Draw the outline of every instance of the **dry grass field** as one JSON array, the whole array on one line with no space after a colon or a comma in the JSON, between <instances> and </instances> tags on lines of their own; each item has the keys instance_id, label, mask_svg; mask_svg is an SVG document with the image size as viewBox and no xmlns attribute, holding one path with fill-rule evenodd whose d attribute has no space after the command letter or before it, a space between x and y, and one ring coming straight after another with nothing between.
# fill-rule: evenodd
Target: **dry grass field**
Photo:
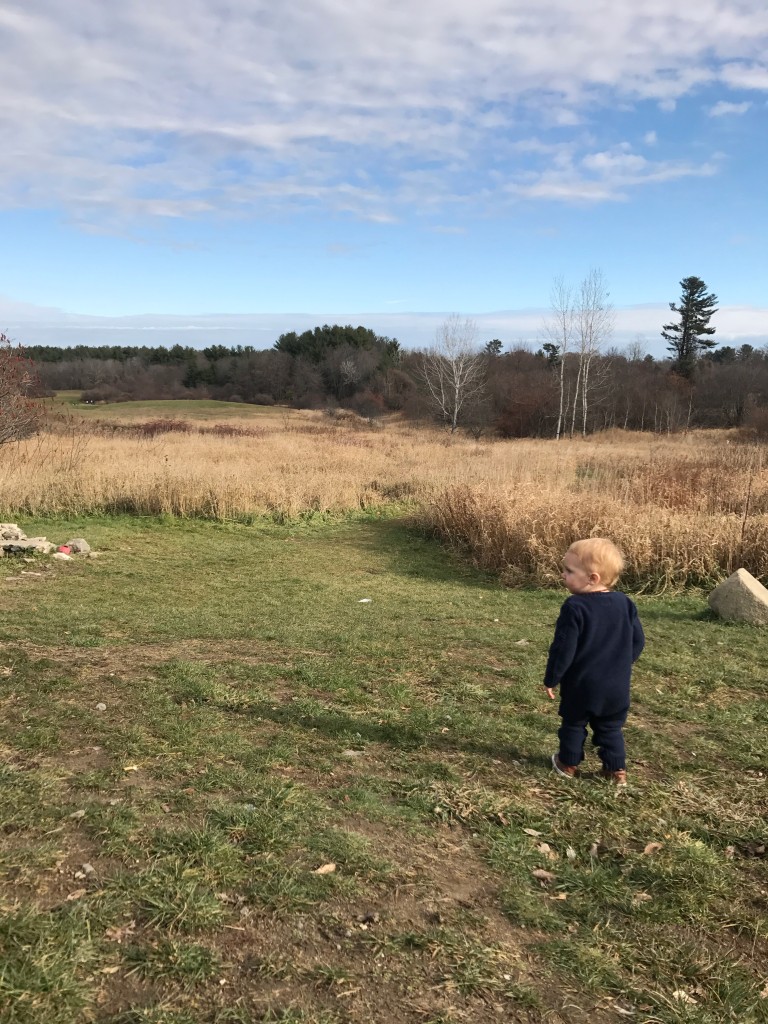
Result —
<instances>
[{"instance_id":1,"label":"dry grass field","mask_svg":"<svg viewBox=\"0 0 768 1024\"><path fill-rule=\"evenodd\" d=\"M5 449L0 467L0 505L6 515L76 517L109 514L163 515L246 522L265 516L279 522L314 516L406 509L448 542L468 550L479 565L500 574L508 583L544 582L556 577L562 551L577 536L605 533L617 539L629 558L627 582L638 589L708 585L742 565L759 577L768 575L768 472L764 448L717 431L669 437L618 432L577 441L473 439L391 419L371 424L351 414L246 407L229 403L146 403L87 408L68 405L68 414L55 414L46 433Z\"/></svg>"}]
</instances>

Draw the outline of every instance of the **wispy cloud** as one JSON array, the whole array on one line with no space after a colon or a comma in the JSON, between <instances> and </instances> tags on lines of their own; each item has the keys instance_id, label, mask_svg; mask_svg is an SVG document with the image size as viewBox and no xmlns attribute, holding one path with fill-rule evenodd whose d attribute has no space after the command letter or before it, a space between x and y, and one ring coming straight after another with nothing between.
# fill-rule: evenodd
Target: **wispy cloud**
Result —
<instances>
[{"instance_id":1,"label":"wispy cloud","mask_svg":"<svg viewBox=\"0 0 768 1024\"><path fill-rule=\"evenodd\" d=\"M735 62L725 64L721 71L721 78L724 83L732 88L750 90L768 91L768 64L762 63Z\"/></svg>"},{"instance_id":2,"label":"wispy cloud","mask_svg":"<svg viewBox=\"0 0 768 1024\"><path fill-rule=\"evenodd\" d=\"M737 115L743 115L751 108L752 103L748 101L737 103L725 101L720 101L707 110L708 115L714 118Z\"/></svg>"},{"instance_id":3,"label":"wispy cloud","mask_svg":"<svg viewBox=\"0 0 768 1024\"><path fill-rule=\"evenodd\" d=\"M63 206L84 222L203 216L218 212L240 215L290 206L319 207L385 223L427 203L434 209L505 193L505 183L531 170L520 144L531 136L534 124L585 147L580 135L596 111L651 101L668 110L703 87L768 90L768 11L763 0L680 0L673 8L659 0L599 0L586 8L569 0L477 0L470 6L454 0L350 4L345 0L306 0L295 6L258 0L124 0L116 5L93 0L5 0L0 11L0 129L4 140L0 200L5 206ZM592 179L552 164L540 167L535 180L517 185L517 197L610 200L665 176L704 173L682 155L675 163L644 165L628 154L608 167L582 165ZM725 97L711 109L734 113L742 102ZM605 138L606 153L619 141Z\"/></svg>"},{"instance_id":4,"label":"wispy cloud","mask_svg":"<svg viewBox=\"0 0 768 1024\"><path fill-rule=\"evenodd\" d=\"M517 181L509 183L507 187L512 194L523 197L568 202L590 203L626 200L632 188L688 177L706 177L717 173L717 161L713 158L699 165L684 162L652 161L633 151L629 143L623 142L610 151L589 152L576 159L571 147L561 153L556 163L537 172L528 172Z\"/></svg>"}]
</instances>

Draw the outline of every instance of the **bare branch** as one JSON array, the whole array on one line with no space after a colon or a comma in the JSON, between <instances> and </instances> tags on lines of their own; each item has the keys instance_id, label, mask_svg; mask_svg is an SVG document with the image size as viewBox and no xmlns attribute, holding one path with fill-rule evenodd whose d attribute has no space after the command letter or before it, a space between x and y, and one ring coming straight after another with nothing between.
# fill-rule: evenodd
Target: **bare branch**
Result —
<instances>
[{"instance_id":1,"label":"bare branch","mask_svg":"<svg viewBox=\"0 0 768 1024\"><path fill-rule=\"evenodd\" d=\"M417 375L425 387L432 405L444 421L449 424L452 434L457 429L463 409L484 392L486 383L487 359L476 347L477 327L473 320L453 314L437 329L435 345L423 355Z\"/></svg>"}]
</instances>

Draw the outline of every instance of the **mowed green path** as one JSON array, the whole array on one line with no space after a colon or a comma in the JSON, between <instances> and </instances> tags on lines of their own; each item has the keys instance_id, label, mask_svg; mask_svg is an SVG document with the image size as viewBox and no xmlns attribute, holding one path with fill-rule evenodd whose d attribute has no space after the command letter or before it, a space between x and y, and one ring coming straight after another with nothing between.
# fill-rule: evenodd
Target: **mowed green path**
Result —
<instances>
[{"instance_id":1,"label":"mowed green path","mask_svg":"<svg viewBox=\"0 0 768 1024\"><path fill-rule=\"evenodd\" d=\"M267 415L291 416L295 411L288 408L277 409L270 406L260 406L238 402L198 399L142 400L91 404L81 401L82 390L72 391L60 391L46 403L52 412L66 412L89 419L155 419L169 417L197 423L214 419L257 420Z\"/></svg>"},{"instance_id":2,"label":"mowed green path","mask_svg":"<svg viewBox=\"0 0 768 1024\"><path fill-rule=\"evenodd\" d=\"M634 712L627 730L631 786L622 794L596 779L596 760L578 783L557 780L549 768L558 716L539 685L562 592L507 591L395 519L244 526L128 519L19 524L58 541L82 534L101 555L68 563L4 561L1 696L0 1019L4 1024L207 1024L267 1022L639 1021L696 1023L768 1020L765 837L768 641L763 631L715 622L699 596L638 600L649 643L636 674Z\"/></svg>"}]
</instances>

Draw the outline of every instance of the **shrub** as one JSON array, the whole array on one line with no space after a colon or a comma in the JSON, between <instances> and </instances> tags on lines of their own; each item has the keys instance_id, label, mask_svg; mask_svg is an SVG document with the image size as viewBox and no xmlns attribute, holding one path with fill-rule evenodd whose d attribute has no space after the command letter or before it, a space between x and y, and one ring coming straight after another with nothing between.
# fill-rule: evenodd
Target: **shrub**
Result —
<instances>
[{"instance_id":1,"label":"shrub","mask_svg":"<svg viewBox=\"0 0 768 1024\"><path fill-rule=\"evenodd\" d=\"M81 394L80 398L81 402L90 404L116 402L124 402L130 400L130 396L113 385L105 384L84 390Z\"/></svg>"},{"instance_id":2,"label":"shrub","mask_svg":"<svg viewBox=\"0 0 768 1024\"><path fill-rule=\"evenodd\" d=\"M37 384L31 362L25 358L20 347L12 345L10 339L4 334L0 333L0 444L23 439L32 435L38 430L42 414L41 406L33 399L37 392Z\"/></svg>"},{"instance_id":3,"label":"shrub","mask_svg":"<svg viewBox=\"0 0 768 1024\"><path fill-rule=\"evenodd\" d=\"M199 427L199 433L212 435L218 437L264 437L265 431L258 427L246 427L233 424L218 423L210 427Z\"/></svg>"},{"instance_id":4,"label":"shrub","mask_svg":"<svg viewBox=\"0 0 768 1024\"><path fill-rule=\"evenodd\" d=\"M130 429L134 432L144 436L153 437L162 433L190 433L192 429L191 425L187 422L179 419L162 418L135 424Z\"/></svg>"}]
</instances>

